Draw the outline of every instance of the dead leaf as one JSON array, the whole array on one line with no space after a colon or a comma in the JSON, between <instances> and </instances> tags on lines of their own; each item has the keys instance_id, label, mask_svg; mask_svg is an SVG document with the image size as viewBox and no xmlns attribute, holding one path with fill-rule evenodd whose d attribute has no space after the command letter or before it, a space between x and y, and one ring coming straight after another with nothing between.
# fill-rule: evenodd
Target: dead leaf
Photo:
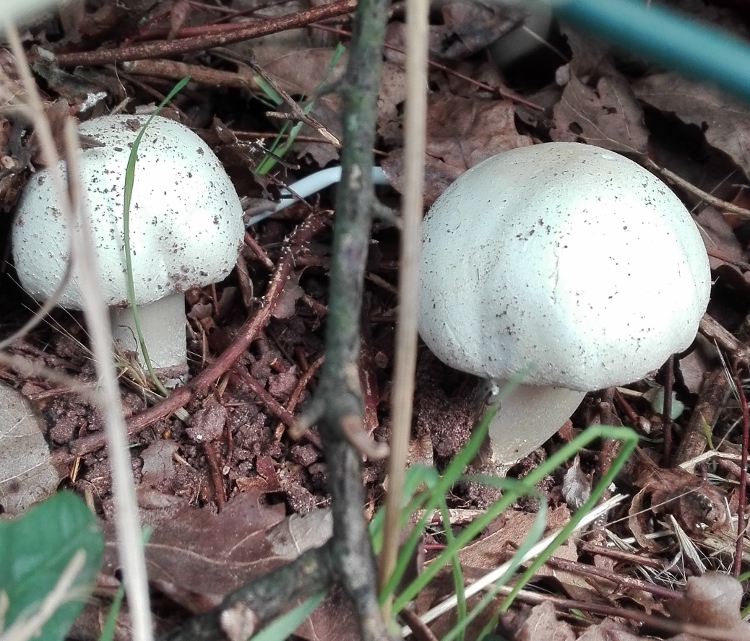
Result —
<instances>
[{"instance_id":1,"label":"dead leaf","mask_svg":"<svg viewBox=\"0 0 750 641\"><path fill-rule=\"evenodd\" d=\"M617 74L600 78L595 89L586 85L576 77L572 77L566 86L560 101L553 109L553 128L549 131L553 141L564 142L582 142L595 145L621 153L645 155L647 151L648 137L649 133L644 124L642 110L625 78Z\"/></svg>"},{"instance_id":2,"label":"dead leaf","mask_svg":"<svg viewBox=\"0 0 750 641\"><path fill-rule=\"evenodd\" d=\"M742 169L746 177L750 177L750 113L745 103L741 102L706 84L700 84L689 80L678 74L672 72L652 75L631 84L638 99L660 110L673 113L684 123L694 125L702 131L708 144L726 154Z\"/></svg>"},{"instance_id":3,"label":"dead leaf","mask_svg":"<svg viewBox=\"0 0 750 641\"><path fill-rule=\"evenodd\" d=\"M152 586L193 613L203 612L219 604L225 595L251 580L265 574L312 548L322 545L332 534L332 521L328 511L318 510L303 517L298 515L286 518L284 504L267 505L262 492L255 490L234 496L219 514L209 508L198 509L186 505L176 512L153 510L143 519L154 527L151 537L145 548L149 580ZM355 637L356 623L344 597L334 591L295 633L308 641ZM118 564L113 523L105 524L107 540L103 567L105 574L112 575Z\"/></svg>"},{"instance_id":4,"label":"dead leaf","mask_svg":"<svg viewBox=\"0 0 750 641\"><path fill-rule=\"evenodd\" d=\"M557 620L554 606L550 601L546 601L541 604L533 607L525 621L521 625L516 636L517 641L572 641L576 638L574 632L567 623Z\"/></svg>"},{"instance_id":5,"label":"dead leaf","mask_svg":"<svg viewBox=\"0 0 750 641\"><path fill-rule=\"evenodd\" d=\"M257 62L279 85L286 92L296 98L303 97L310 99L323 84L330 84L340 81L343 76L348 58L346 54L341 55L327 76L326 72L334 57L334 50L330 48L300 48L289 50L280 57L274 49L262 49L256 53ZM342 139L342 129L340 120L341 100L338 93L334 92L316 98L309 115L323 125L331 133L338 138ZM310 155L321 167L338 158L338 152L331 144L312 143L295 143L298 156ZM301 131L304 135L320 137L318 133L305 125ZM265 58L266 54L272 57Z\"/></svg>"},{"instance_id":6,"label":"dead leaf","mask_svg":"<svg viewBox=\"0 0 750 641\"><path fill-rule=\"evenodd\" d=\"M60 479L56 469L50 464L50 451L42 431L42 424L24 397L16 390L0 382L0 505L3 517L9 518L20 514L33 504L46 498L56 491Z\"/></svg>"},{"instance_id":7,"label":"dead leaf","mask_svg":"<svg viewBox=\"0 0 750 641\"><path fill-rule=\"evenodd\" d=\"M518 133L515 124L514 106L510 101L470 99L445 94L434 97L428 104L427 124L425 193L424 198L426 204L431 204L449 184L468 169L482 161L503 151L532 144L531 138ZM402 187L403 150L398 150L389 155L382 165L390 183L400 192Z\"/></svg>"},{"instance_id":8,"label":"dead leaf","mask_svg":"<svg viewBox=\"0 0 750 641\"><path fill-rule=\"evenodd\" d=\"M606 617L600 624L591 626L580 636L578 641L642 641L642 637L636 635L627 630L625 626Z\"/></svg>"},{"instance_id":9,"label":"dead leaf","mask_svg":"<svg viewBox=\"0 0 750 641\"><path fill-rule=\"evenodd\" d=\"M441 5L443 25L430 27L431 35L430 52L432 56L449 61L461 60L482 50L516 27L521 22L522 14L518 11L512 11L507 8L488 3L475 2L471 0L449 0Z\"/></svg>"},{"instance_id":10,"label":"dead leaf","mask_svg":"<svg viewBox=\"0 0 750 641\"><path fill-rule=\"evenodd\" d=\"M145 549L150 580L158 589L191 612L202 612L217 605L226 594L254 577L264 574L289 559L275 553L273 544L266 540L267 530L283 522L285 509L282 504L271 506L265 504L259 492L239 494L226 504L225 510L218 514L210 508L199 509L186 505L177 511L150 510L146 520L154 529ZM105 528L107 539L103 569L111 573L119 566L114 540L114 527L109 522Z\"/></svg>"},{"instance_id":11,"label":"dead leaf","mask_svg":"<svg viewBox=\"0 0 750 641\"><path fill-rule=\"evenodd\" d=\"M697 537L705 533L707 528L725 528L727 521L723 496L713 485L680 468L663 469L649 466L636 481L636 486L642 488L633 499L629 511L629 526L639 544L646 549L656 551L661 548L645 536L651 531L651 514L658 516L673 515L684 529L692 535Z\"/></svg>"}]
</instances>

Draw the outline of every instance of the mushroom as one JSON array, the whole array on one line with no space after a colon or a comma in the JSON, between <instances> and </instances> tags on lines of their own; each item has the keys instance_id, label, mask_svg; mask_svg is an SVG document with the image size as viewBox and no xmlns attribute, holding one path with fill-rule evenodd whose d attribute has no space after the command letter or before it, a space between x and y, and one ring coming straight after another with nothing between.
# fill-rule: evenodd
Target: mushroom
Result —
<instances>
[{"instance_id":1,"label":"mushroom","mask_svg":"<svg viewBox=\"0 0 750 641\"><path fill-rule=\"evenodd\" d=\"M515 375L525 373L524 382L506 396L488 431L496 464L514 463L550 438L577 408L586 392L641 379L675 353L690 346L709 299L711 281L707 255L699 233L684 205L665 185L639 165L611 151L576 143L548 143L511 150L486 160L465 172L438 198L423 221L419 326L422 338L436 356L451 367L482 377L498 388Z\"/></svg>"},{"instance_id":2,"label":"mushroom","mask_svg":"<svg viewBox=\"0 0 750 641\"><path fill-rule=\"evenodd\" d=\"M153 366L177 375L187 371L184 292L191 287L201 287L221 280L232 270L240 250L244 232L241 203L226 172L207 144L188 128L164 117L153 117L139 145L130 210L130 238L135 296L142 331ZM87 209L90 218L107 305L111 308L113 334L123 349L134 351L142 361L127 293L123 227L123 204L126 167L134 139L146 123L148 116L119 115L97 118L81 124L78 131L98 145L81 151L80 165ZM40 170L31 178L21 198L13 228L13 258L22 287L35 299L47 300L64 274L68 260L68 226L56 205L57 199L47 170ZM85 302L74 276L58 300L62 307L80 310Z\"/></svg>"}]
</instances>

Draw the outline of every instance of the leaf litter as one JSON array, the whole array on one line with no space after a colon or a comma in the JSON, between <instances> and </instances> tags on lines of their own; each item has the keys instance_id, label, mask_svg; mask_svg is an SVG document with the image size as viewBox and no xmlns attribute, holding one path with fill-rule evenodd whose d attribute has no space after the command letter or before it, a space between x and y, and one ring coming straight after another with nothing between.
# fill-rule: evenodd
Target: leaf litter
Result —
<instances>
[{"instance_id":1,"label":"leaf litter","mask_svg":"<svg viewBox=\"0 0 750 641\"><path fill-rule=\"evenodd\" d=\"M320 542L326 530L325 463L314 441L293 443L271 405L302 407L317 378L304 376L322 352L330 236L322 233L299 257L274 318L238 364L248 376L229 371L212 393L187 405L188 420L164 419L130 439L143 519L155 527L147 548L153 589L188 612L203 611L235 586ZM655 68L564 27L549 36L552 60L514 70L494 68L484 48L522 22L523 16L465 0L448 0L430 30L433 60L449 67L431 69L427 129L425 205L431 203L461 172L503 150L547 140L571 140L602 146L670 170L724 201L747 207L749 108L711 88ZM710 454L687 470L657 466L663 419L643 397L649 387L634 383L627 407L604 411L602 397L591 395L566 429L574 431L607 418L642 427L643 452L617 483L633 492L630 507L559 551L567 569L544 568L534 585L572 599L578 605L528 604L502 618L507 639L637 639L651 631L617 615L625 609L726 631L728 638L749 638L739 615L742 588L723 574L731 564L738 478L737 402L705 396L703 379L721 371L717 360L684 360L677 364L676 391L689 410L675 422L676 438L688 433L692 409L711 402L713 433L693 458ZM177 99L178 108L225 160L241 197L261 199L278 188L273 178L255 178L252 171L275 136L280 120L264 116L268 110L287 111L288 104L271 106L256 88L219 87L198 79L190 88L202 100ZM249 231L263 255L246 245L241 256L246 269L221 286L189 294L188 335L194 374L227 346L240 322L257 307L284 238L308 210L299 205ZM61 24L48 16L28 25L28 40L62 53L168 33L177 38L216 19L205 7L141 0L120 5L100 2L65 14ZM39 456L65 462L65 484L89 495L111 532L109 473L104 451L85 453L72 468L67 446L102 429L96 413L76 396L49 383L0 368L3 378L22 388L34 408L24 415L43 417L47 441L38 441ZM375 439L387 439L393 338L394 295L376 282L396 285L397 235L386 224L374 227L362 348L370 357L360 377L368 382ZM673 185L701 225L716 279L710 312L730 332L747 341L747 221L706 203L688 185ZM472 377L449 371L423 350L418 371L413 459L443 465L467 440L474 417L466 400ZM38 61L34 69L46 82L49 114L99 115L131 94L136 105L148 105L174 81L82 66L73 72ZM252 43L254 60L296 101L316 96L333 53L332 33L313 29ZM83 330L77 317L60 314L10 350L91 383ZM406 91L401 53L391 48L387 53L378 106L378 153L393 188L401 189L403 167L401 115ZM489 570L513 552L534 516L534 502L520 502L461 553L469 576ZM0 117L0 203L6 223L37 151L23 121L4 113ZM277 181L288 182L336 160L339 152L305 125ZM353 620L341 616L342 595L333 595L297 633L305 639L348 637ZM0 295L4 329L22 324L25 300L5 269ZM733 29L748 14L746 7L718 8L690 0L683 9ZM334 92L316 97L310 115L339 137L341 101ZM567 518L564 489L566 469L542 484L554 518ZM0 49L0 101L19 92L9 52ZM385 475L381 464L367 463L364 471L370 505L378 504ZM605 449L582 450L574 477L594 478ZM125 417L144 411L149 396L131 381L135 391L122 392ZM449 498L454 510L481 507L481 498L467 484ZM510 473L521 474L567 437L562 433ZM397 14L388 26L387 45L403 48L403 26ZM116 586L112 538L100 585ZM206 54L193 62L208 72L225 67L228 59ZM609 618L595 609L585 620L569 613L587 604L614 609ZM441 578L420 596L419 609L445 591ZM439 526L424 533L426 549L444 542ZM229 47L238 65L251 54L243 44ZM335 84L347 61L343 55L326 81ZM77 638L95 638L94 623L79 628ZM309 202L324 209L332 204L328 192ZM239 11L253 8L253 1L239 0L228 4ZM585 573L589 567L613 573L606 578ZM218 459L211 465L205 444L213 445ZM0 467L14 457L7 447L0 456ZM217 514L219 490L229 499ZM617 583L616 576L633 578L634 584ZM384 190L386 203L396 205L395 197ZM523 101L506 97L509 90L522 95ZM649 589L673 590L668 598ZM710 570L700 578L698 564ZM6 399L0 409L16 407Z\"/></svg>"}]
</instances>

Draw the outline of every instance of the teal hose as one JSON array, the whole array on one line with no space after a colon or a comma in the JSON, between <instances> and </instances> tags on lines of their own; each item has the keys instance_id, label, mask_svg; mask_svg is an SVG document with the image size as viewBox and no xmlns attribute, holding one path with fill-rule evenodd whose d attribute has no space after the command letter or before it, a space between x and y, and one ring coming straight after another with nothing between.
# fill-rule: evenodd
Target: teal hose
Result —
<instances>
[{"instance_id":1,"label":"teal hose","mask_svg":"<svg viewBox=\"0 0 750 641\"><path fill-rule=\"evenodd\" d=\"M655 4L647 5L645 0L549 0L549 4L561 19L663 65L695 78L709 82L744 99L750 99L750 44L711 25L697 21L679 12Z\"/></svg>"}]
</instances>

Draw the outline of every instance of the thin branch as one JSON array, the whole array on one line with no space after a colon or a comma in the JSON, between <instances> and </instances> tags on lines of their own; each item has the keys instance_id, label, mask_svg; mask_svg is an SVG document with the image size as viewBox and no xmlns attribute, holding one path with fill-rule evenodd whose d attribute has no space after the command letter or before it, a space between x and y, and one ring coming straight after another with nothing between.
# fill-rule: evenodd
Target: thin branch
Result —
<instances>
[{"instance_id":1,"label":"thin branch","mask_svg":"<svg viewBox=\"0 0 750 641\"><path fill-rule=\"evenodd\" d=\"M94 51L59 54L55 58L61 67L84 66L95 66L142 59L168 57L236 43L302 26L351 12L357 4L355 0L341 0L329 4L325 4L297 13L255 22L244 28L221 33L193 37L176 40L168 40L112 49L98 49Z\"/></svg>"},{"instance_id":2,"label":"thin branch","mask_svg":"<svg viewBox=\"0 0 750 641\"><path fill-rule=\"evenodd\" d=\"M382 589L396 564L401 529L399 522L403 506L402 498L411 431L417 347L417 325L419 290L419 262L421 250L420 228L423 210L424 160L426 149L426 137L428 26L429 0L407 0L407 34L406 84L408 88L405 119L405 178L402 204L398 323L396 332L394 378L391 413L392 417L391 452L388 469L388 488L381 555L379 561L379 582ZM383 617L389 620L392 595L388 595L383 605Z\"/></svg>"},{"instance_id":3,"label":"thin branch","mask_svg":"<svg viewBox=\"0 0 750 641\"><path fill-rule=\"evenodd\" d=\"M320 381L302 424L319 422L326 458L333 517L332 560L336 568L338 581L352 601L360 627L361 636L366 641L389 638L378 608L375 564L364 514L365 496L361 473L361 455L351 444L353 430L367 436L363 426L363 402L358 369L360 341L359 323L362 304L365 263L369 246L374 195L372 173L377 101L388 0L360 0L357 5L346 73L342 85L342 96L344 101L343 122L342 179L336 193L333 248L331 263L325 358Z\"/></svg>"},{"instance_id":4,"label":"thin branch","mask_svg":"<svg viewBox=\"0 0 750 641\"><path fill-rule=\"evenodd\" d=\"M331 566L330 553L330 540L325 546L304 552L296 559L251 582L244 585L224 598L221 604L210 611L190 619L181 627L167 634L159 641L226 641L233 636L228 633L226 612L235 613L242 612L242 618L251 622L255 630L282 612L296 599L309 596L317 592L330 588L334 584L335 576Z\"/></svg>"},{"instance_id":5,"label":"thin branch","mask_svg":"<svg viewBox=\"0 0 750 641\"><path fill-rule=\"evenodd\" d=\"M5 24L5 31L10 47L17 62L17 69L25 90L44 157L58 197L58 205L69 224L74 270L85 303L84 312L91 337L92 347L101 388L97 404L104 416L105 434L113 480L113 494L118 516L116 523L118 553L124 568L125 584L133 621L133 636L136 641L150 641L153 637L144 552L140 537L140 528L133 475L124 423L121 412L120 395L111 350L113 341L99 276L100 272L89 223L77 160L79 146L75 122L71 118L65 121L65 138L67 157L69 190L65 189L50 125L45 116L41 100L16 29L13 25Z\"/></svg>"}]
</instances>

